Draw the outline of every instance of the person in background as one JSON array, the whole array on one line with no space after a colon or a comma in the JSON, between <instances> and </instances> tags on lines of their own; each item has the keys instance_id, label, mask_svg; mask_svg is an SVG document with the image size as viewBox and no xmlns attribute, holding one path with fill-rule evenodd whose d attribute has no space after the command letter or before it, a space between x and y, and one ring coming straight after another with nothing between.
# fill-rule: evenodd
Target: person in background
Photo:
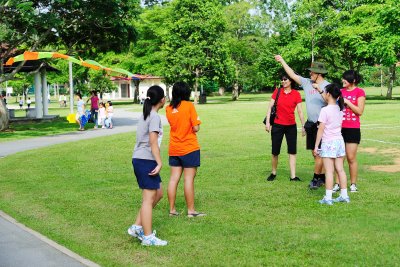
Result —
<instances>
[{"instance_id":1,"label":"person in background","mask_svg":"<svg viewBox=\"0 0 400 267\"><path fill-rule=\"evenodd\" d=\"M316 156L318 153L323 160L326 178L325 184L326 190L325 196L318 202L322 204L331 205L335 202L350 202L347 191L347 177L343 167L343 159L345 155L345 144L341 133L344 102L340 89L336 84L331 84L325 87L327 106L322 108L318 119L319 125L317 136L313 152ZM340 182L341 192L339 197L335 199L332 199L333 187L333 180L335 169L338 174ZM321 149L318 148L321 143Z\"/></svg>"},{"instance_id":2,"label":"person in background","mask_svg":"<svg viewBox=\"0 0 400 267\"><path fill-rule=\"evenodd\" d=\"M113 105L111 101L107 101L106 105L107 119L107 125L106 123L107 128L112 129L113 127L113 116L114 112Z\"/></svg>"},{"instance_id":3,"label":"person in background","mask_svg":"<svg viewBox=\"0 0 400 267\"><path fill-rule=\"evenodd\" d=\"M99 117L98 119L98 123L103 129L107 127L105 127L106 114L106 110L105 106L103 102L100 102L99 106L98 117Z\"/></svg>"},{"instance_id":4,"label":"person in background","mask_svg":"<svg viewBox=\"0 0 400 267\"><path fill-rule=\"evenodd\" d=\"M361 75L356 71L352 70L348 70L343 73L342 78L343 88L340 90L343 96L345 107L343 111L342 130L342 134L344 139L346 150L346 158L349 166L350 180L350 192L353 193L358 192L357 183L358 173L357 150L361 140L360 121L360 117L363 113L365 105L366 96L365 91L357 86L362 79ZM338 180L333 189L335 192L339 190Z\"/></svg>"},{"instance_id":5,"label":"person in background","mask_svg":"<svg viewBox=\"0 0 400 267\"><path fill-rule=\"evenodd\" d=\"M315 142L318 129L318 125L317 123L321 108L325 106L326 104L324 97L325 91L325 87L330 83L324 79L327 72L324 64L320 62L312 62L309 69L310 78L305 78L297 74L291 69L280 55L276 55L275 58L281 64L288 75L298 84L302 87L304 91L307 114L307 121L304 126L306 133L306 148L311 151L314 158L314 174L309 186L310 189L316 189L325 183L325 175L323 171L323 163L319 155L314 155L313 152ZM320 92L315 88L318 85Z\"/></svg>"},{"instance_id":6,"label":"person in background","mask_svg":"<svg viewBox=\"0 0 400 267\"><path fill-rule=\"evenodd\" d=\"M27 102L27 104L28 109L29 109L31 104L31 100L29 96Z\"/></svg>"},{"instance_id":7,"label":"person in background","mask_svg":"<svg viewBox=\"0 0 400 267\"><path fill-rule=\"evenodd\" d=\"M296 164L297 142L297 129L295 117L295 111L296 109L301 122L302 135L305 136L304 123L304 117L302 109L302 101L300 93L292 88L293 81L288 74L281 75L282 88L276 89L272 94L270 103L268 108L265 128L267 132L271 131L272 153L272 169L271 173L267 179L267 181L271 181L275 180L277 171L278 161L283 137L285 134L289 157L290 177L290 181L300 181L300 178L296 176ZM270 117L272 105L273 107L277 98L277 114L273 125L270 125ZM277 97L278 89L280 90L278 100Z\"/></svg>"},{"instance_id":8,"label":"person in background","mask_svg":"<svg viewBox=\"0 0 400 267\"><path fill-rule=\"evenodd\" d=\"M20 96L19 105L20 109L23 109L23 104L24 102L22 98Z\"/></svg>"},{"instance_id":9,"label":"person in background","mask_svg":"<svg viewBox=\"0 0 400 267\"><path fill-rule=\"evenodd\" d=\"M187 208L187 217L197 217L206 216L206 214L195 210L194 199L194 179L197 173L197 169L200 165L200 147L197 138L197 133L200 129L200 120L193 104L189 101L190 93L190 87L184 82L177 82L173 85L172 92L172 99L170 104L166 109L166 114L170 127L169 158L169 163L171 170L170 180L168 186L169 216L178 216L179 214L176 209L175 204L177 187L182 175L184 176L184 192Z\"/></svg>"},{"instance_id":10,"label":"person in background","mask_svg":"<svg viewBox=\"0 0 400 267\"><path fill-rule=\"evenodd\" d=\"M142 204L134 224L128 228L128 234L141 240L141 244L147 246L165 246L169 242L157 238L152 230L152 211L163 196L160 173L162 166L160 151L160 146L163 133L161 119L157 112L165 105L165 98L163 89L158 86L151 86L147 92L147 96L143 105L143 113L139 119L136 136L136 142L133 153L132 159L132 163L134 171L139 187L142 191Z\"/></svg>"},{"instance_id":11,"label":"person in background","mask_svg":"<svg viewBox=\"0 0 400 267\"><path fill-rule=\"evenodd\" d=\"M83 131L85 130L82 122L82 116L86 115L85 114L85 104L80 93L76 93L77 101L77 106L76 121L78 122L79 126L79 131Z\"/></svg>"},{"instance_id":12,"label":"person in background","mask_svg":"<svg viewBox=\"0 0 400 267\"><path fill-rule=\"evenodd\" d=\"M85 102L87 103L90 99L91 105L91 118L95 124L94 128L97 129L98 127L98 113L99 105L98 107L99 99L97 95L97 93L94 89L91 93L91 97Z\"/></svg>"}]
</instances>

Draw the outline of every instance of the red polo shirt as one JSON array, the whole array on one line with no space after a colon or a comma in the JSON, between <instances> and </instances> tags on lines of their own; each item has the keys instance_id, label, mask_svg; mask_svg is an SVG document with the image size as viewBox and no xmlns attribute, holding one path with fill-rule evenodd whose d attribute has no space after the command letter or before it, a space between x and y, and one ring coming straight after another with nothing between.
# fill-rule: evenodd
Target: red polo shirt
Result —
<instances>
[{"instance_id":1,"label":"red polo shirt","mask_svg":"<svg viewBox=\"0 0 400 267\"><path fill-rule=\"evenodd\" d=\"M299 92L293 89L288 93L285 93L283 88L281 88L281 89L277 104L277 117L276 117L274 122L278 124L285 125L291 125L296 124L295 118L295 114L294 114L297 104L301 103L302 101L301 96ZM276 96L279 89L275 89L275 90L272 95L272 99L276 100Z\"/></svg>"}]
</instances>

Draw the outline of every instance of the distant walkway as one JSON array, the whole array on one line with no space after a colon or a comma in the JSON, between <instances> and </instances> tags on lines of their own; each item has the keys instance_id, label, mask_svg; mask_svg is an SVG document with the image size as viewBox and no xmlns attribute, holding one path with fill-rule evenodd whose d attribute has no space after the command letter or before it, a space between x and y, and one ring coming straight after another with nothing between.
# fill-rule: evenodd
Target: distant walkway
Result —
<instances>
[{"instance_id":1,"label":"distant walkway","mask_svg":"<svg viewBox=\"0 0 400 267\"><path fill-rule=\"evenodd\" d=\"M85 259L64 247L19 223L9 216L0 210L0 267L24 267L29 266L52 267L79 267L90 266L97 267L97 264ZM76 141L122 133L135 131L141 112L131 112L120 109L116 109L114 113L114 129L91 129L81 132L78 131L64 134L25 139L14 141L0 143L0 157L3 157L27 150L35 149L63 143ZM162 118L164 124L167 123L166 119Z\"/></svg>"},{"instance_id":2,"label":"distant walkway","mask_svg":"<svg viewBox=\"0 0 400 267\"><path fill-rule=\"evenodd\" d=\"M64 143L81 140L128 132L132 132L136 130L136 126L141 113L139 112L133 112L116 109L114 113L113 123L115 128L111 129L97 129L89 128L85 131L79 131L56 135L50 136L45 136L34 138L24 139L13 141L0 143L0 157L4 157L9 155L28 150ZM163 123L166 124L167 122L165 118L163 118Z\"/></svg>"}]
</instances>

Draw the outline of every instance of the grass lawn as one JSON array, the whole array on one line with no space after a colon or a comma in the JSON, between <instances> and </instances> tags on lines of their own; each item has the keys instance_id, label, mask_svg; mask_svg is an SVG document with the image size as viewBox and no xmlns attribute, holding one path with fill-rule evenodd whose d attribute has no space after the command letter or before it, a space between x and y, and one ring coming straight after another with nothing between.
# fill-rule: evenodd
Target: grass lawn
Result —
<instances>
[{"instance_id":1,"label":"grass lawn","mask_svg":"<svg viewBox=\"0 0 400 267\"><path fill-rule=\"evenodd\" d=\"M222 101L196 107L203 123L199 135L203 163L196 178L196 210L208 213L207 217L190 219L183 215L172 219L168 215L168 202L166 196L154 210L154 227L161 238L169 241L169 245L161 248L143 247L126 233L127 228L131 225L140 206L141 195L132 172L131 158L135 137L134 133L116 135L19 153L0 160L0 209L19 221L83 256L103 266L286 266L398 266L400 262L400 220L399 195L400 150L399 123L400 101L367 101L365 113L362 118L362 141L359 154L359 193L351 194L351 203L322 206L316 202L324 195L324 189L313 191L306 189L313 171L313 162L310 151L305 151L305 139L298 135L297 175L304 180L298 183L289 182L288 157L283 143L276 182L266 182L265 178L270 173L271 147L270 137L261 123L270 95L242 96L238 102ZM169 179L167 148L169 127L165 126L164 140L162 146L164 191ZM186 214L182 183L179 185L177 200L177 210Z\"/></svg>"}]
</instances>

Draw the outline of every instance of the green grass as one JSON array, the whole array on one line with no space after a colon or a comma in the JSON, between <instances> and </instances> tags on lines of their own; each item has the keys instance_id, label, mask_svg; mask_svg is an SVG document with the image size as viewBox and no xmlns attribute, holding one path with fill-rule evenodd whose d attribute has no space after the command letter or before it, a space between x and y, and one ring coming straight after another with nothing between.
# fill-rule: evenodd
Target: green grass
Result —
<instances>
[{"instance_id":1,"label":"green grass","mask_svg":"<svg viewBox=\"0 0 400 267\"><path fill-rule=\"evenodd\" d=\"M277 180L270 183L264 181L270 170L270 138L261 123L269 96L259 95L264 101L243 95L238 102L224 101L210 105L200 105L196 106L202 122L199 138L202 156L202 164L196 178L196 210L208 213L208 217L189 219L184 216L173 218L168 217L168 202L166 196L154 210L154 227L160 237L169 241L169 246L161 248L144 248L126 233L127 227L133 222L141 201L141 195L132 172L131 157L135 135L130 133L54 146L43 149L28 151L0 159L0 208L21 222L81 255L104 266L285 266L398 266L400 261L400 248L399 185L398 173L376 172L369 169L373 165L392 165L400 150L399 123L400 101L379 101L367 104L362 120L362 148L377 148L376 154L359 152L359 193L351 196L351 204L336 204L332 207L322 206L316 202L325 194L323 189L312 191L307 190L307 184L312 175L313 163L310 152L305 150L305 139L298 135L297 175L304 180L299 183L290 183L286 145L282 146ZM162 151L164 166L162 173L164 191L169 179L167 148L169 129L166 125ZM186 212L182 184L179 185L177 200L177 211Z\"/></svg>"}]
</instances>

